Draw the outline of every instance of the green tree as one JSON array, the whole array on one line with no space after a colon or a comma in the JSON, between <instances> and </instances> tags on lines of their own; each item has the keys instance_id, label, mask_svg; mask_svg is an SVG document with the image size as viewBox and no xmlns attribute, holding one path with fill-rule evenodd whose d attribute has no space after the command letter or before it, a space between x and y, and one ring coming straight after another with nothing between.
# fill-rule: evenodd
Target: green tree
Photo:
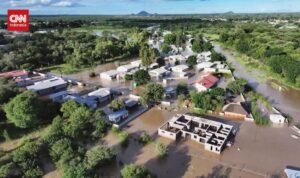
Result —
<instances>
[{"instance_id":1,"label":"green tree","mask_svg":"<svg viewBox=\"0 0 300 178\"><path fill-rule=\"evenodd\" d=\"M123 178L149 178L153 177L151 175L144 167L131 164L127 165L126 164L122 170L121 169L121 174Z\"/></svg>"},{"instance_id":2,"label":"green tree","mask_svg":"<svg viewBox=\"0 0 300 178\"><path fill-rule=\"evenodd\" d=\"M171 49L170 45L166 44L167 43L163 43L161 46L161 51L166 54L168 54L171 50Z\"/></svg>"},{"instance_id":3,"label":"green tree","mask_svg":"<svg viewBox=\"0 0 300 178\"><path fill-rule=\"evenodd\" d=\"M110 124L105 120L105 116L104 112L100 110L96 110L94 114L93 115L93 116L95 120L95 124L96 130L98 134L102 134L106 132L110 126Z\"/></svg>"},{"instance_id":4,"label":"green tree","mask_svg":"<svg viewBox=\"0 0 300 178\"><path fill-rule=\"evenodd\" d=\"M91 116L91 112L90 111L87 107L83 106L81 106L75 110L70 116L66 123L64 124L63 129L66 135L68 135L74 138L81 135L83 130L86 128L88 123Z\"/></svg>"},{"instance_id":5,"label":"green tree","mask_svg":"<svg viewBox=\"0 0 300 178\"><path fill-rule=\"evenodd\" d=\"M243 79L236 79L236 80L229 83L227 87L229 91L231 91L233 94L238 95L242 93L243 92L244 92L245 87L247 83L247 81Z\"/></svg>"},{"instance_id":6,"label":"green tree","mask_svg":"<svg viewBox=\"0 0 300 178\"><path fill-rule=\"evenodd\" d=\"M172 33L170 34L168 34L164 36L164 43L165 43L169 45L175 44L176 40L176 35Z\"/></svg>"},{"instance_id":7,"label":"green tree","mask_svg":"<svg viewBox=\"0 0 300 178\"><path fill-rule=\"evenodd\" d=\"M112 109L117 110L123 109L125 106L125 104L123 100L121 99L115 99L111 102L110 106Z\"/></svg>"},{"instance_id":8,"label":"green tree","mask_svg":"<svg viewBox=\"0 0 300 178\"><path fill-rule=\"evenodd\" d=\"M133 78L133 79L135 82L137 86L147 84L151 79L150 75L149 74L146 70L138 70L138 71L134 73Z\"/></svg>"},{"instance_id":9,"label":"green tree","mask_svg":"<svg viewBox=\"0 0 300 178\"><path fill-rule=\"evenodd\" d=\"M79 106L76 102L77 101L71 100L68 101L64 103L63 104L61 108L61 112L63 113L63 117L66 118L70 117L71 115Z\"/></svg>"},{"instance_id":10,"label":"green tree","mask_svg":"<svg viewBox=\"0 0 300 178\"><path fill-rule=\"evenodd\" d=\"M22 128L31 128L36 126L36 124L40 122L43 118L39 118L39 114L42 110L41 109L40 101L38 99L37 95L31 91L26 91L22 93L21 93L11 100L8 104L4 105L4 110L6 114L6 116L10 122L14 123L15 126Z\"/></svg>"},{"instance_id":11,"label":"green tree","mask_svg":"<svg viewBox=\"0 0 300 178\"><path fill-rule=\"evenodd\" d=\"M177 95L185 95L185 96L189 94L189 92L188 87L186 83L179 83L177 86L176 91Z\"/></svg>"},{"instance_id":12,"label":"green tree","mask_svg":"<svg viewBox=\"0 0 300 178\"><path fill-rule=\"evenodd\" d=\"M187 63L189 67L192 67L197 64L197 57L194 55L190 56L189 56L187 60Z\"/></svg>"},{"instance_id":13,"label":"green tree","mask_svg":"<svg viewBox=\"0 0 300 178\"><path fill-rule=\"evenodd\" d=\"M112 149L100 146L87 151L86 156L85 166L89 169L92 169L99 165L103 165L110 162L114 159L115 155L115 153Z\"/></svg>"},{"instance_id":14,"label":"green tree","mask_svg":"<svg viewBox=\"0 0 300 178\"><path fill-rule=\"evenodd\" d=\"M11 82L6 78L0 78L0 104L6 103L7 102L18 93L18 89L15 84L14 84Z\"/></svg>"},{"instance_id":15,"label":"green tree","mask_svg":"<svg viewBox=\"0 0 300 178\"><path fill-rule=\"evenodd\" d=\"M167 146L162 143L157 143L155 148L156 150L157 155L160 157L166 157L168 154L168 150Z\"/></svg>"},{"instance_id":16,"label":"green tree","mask_svg":"<svg viewBox=\"0 0 300 178\"><path fill-rule=\"evenodd\" d=\"M142 45L141 49L140 50L139 55L142 61L142 65L146 67L147 67L153 63L155 60L157 56L158 58L159 53L157 49L155 48L151 48L147 45Z\"/></svg>"},{"instance_id":17,"label":"green tree","mask_svg":"<svg viewBox=\"0 0 300 178\"><path fill-rule=\"evenodd\" d=\"M153 103L160 102L163 98L164 93L164 89L162 85L155 83L151 83L147 85L144 92L143 92L141 96L142 102L145 106L146 105L149 103Z\"/></svg>"}]
</instances>

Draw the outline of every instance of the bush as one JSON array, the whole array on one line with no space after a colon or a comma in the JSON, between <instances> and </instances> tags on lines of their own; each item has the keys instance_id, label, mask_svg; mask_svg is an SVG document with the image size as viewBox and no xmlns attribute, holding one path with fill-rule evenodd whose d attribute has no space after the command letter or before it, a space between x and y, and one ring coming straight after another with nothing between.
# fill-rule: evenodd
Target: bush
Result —
<instances>
[{"instance_id":1,"label":"bush","mask_svg":"<svg viewBox=\"0 0 300 178\"><path fill-rule=\"evenodd\" d=\"M193 55L191 56L189 56L187 60L187 63L189 67L192 67L197 64L197 57Z\"/></svg>"},{"instance_id":2,"label":"bush","mask_svg":"<svg viewBox=\"0 0 300 178\"><path fill-rule=\"evenodd\" d=\"M133 75L129 74L126 74L125 76L125 80L128 81L133 80Z\"/></svg>"},{"instance_id":3,"label":"bush","mask_svg":"<svg viewBox=\"0 0 300 178\"><path fill-rule=\"evenodd\" d=\"M121 170L121 174L123 178L150 178L152 177L150 173L143 167L142 166L138 166L131 164L127 165L125 165L125 167Z\"/></svg>"},{"instance_id":4,"label":"bush","mask_svg":"<svg viewBox=\"0 0 300 178\"><path fill-rule=\"evenodd\" d=\"M157 143L156 146L156 152L158 156L162 158L167 156L168 154L168 150L167 146L162 143Z\"/></svg>"},{"instance_id":5,"label":"bush","mask_svg":"<svg viewBox=\"0 0 300 178\"><path fill-rule=\"evenodd\" d=\"M95 72L91 72L90 74L89 72L89 77L92 78L96 77L96 73Z\"/></svg>"},{"instance_id":6,"label":"bush","mask_svg":"<svg viewBox=\"0 0 300 178\"><path fill-rule=\"evenodd\" d=\"M97 147L92 149L88 151L87 150L86 156L85 167L89 168L87 169L92 169L99 165L102 165L111 161L114 159L115 155L114 151L112 149L104 147Z\"/></svg>"},{"instance_id":7,"label":"bush","mask_svg":"<svg viewBox=\"0 0 300 178\"><path fill-rule=\"evenodd\" d=\"M124 108L125 106L125 104L123 100L121 99L115 99L111 102L110 106L113 110L117 110L116 111Z\"/></svg>"},{"instance_id":8,"label":"bush","mask_svg":"<svg viewBox=\"0 0 300 178\"><path fill-rule=\"evenodd\" d=\"M149 74L146 70L140 70L136 72L135 72L133 76L133 80L134 80L137 86L143 85L148 83L151 79L150 75Z\"/></svg>"},{"instance_id":9,"label":"bush","mask_svg":"<svg viewBox=\"0 0 300 178\"><path fill-rule=\"evenodd\" d=\"M145 132L143 132L141 136L139 138L139 142L143 144L147 144L152 142L153 141L152 137Z\"/></svg>"},{"instance_id":10,"label":"bush","mask_svg":"<svg viewBox=\"0 0 300 178\"><path fill-rule=\"evenodd\" d=\"M122 146L127 146L129 141L129 134L125 131L122 130L118 128L113 126L112 129L112 133L113 133L119 137L121 141L122 142L120 142Z\"/></svg>"}]
</instances>

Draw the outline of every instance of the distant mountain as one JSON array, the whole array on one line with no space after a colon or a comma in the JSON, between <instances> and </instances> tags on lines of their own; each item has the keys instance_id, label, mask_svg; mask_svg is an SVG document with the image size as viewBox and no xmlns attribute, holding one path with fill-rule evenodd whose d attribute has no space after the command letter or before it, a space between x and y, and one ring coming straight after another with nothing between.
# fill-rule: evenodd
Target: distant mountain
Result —
<instances>
[{"instance_id":1,"label":"distant mountain","mask_svg":"<svg viewBox=\"0 0 300 178\"><path fill-rule=\"evenodd\" d=\"M223 13L225 15L232 15L236 14L232 11L227 12Z\"/></svg>"},{"instance_id":2,"label":"distant mountain","mask_svg":"<svg viewBox=\"0 0 300 178\"><path fill-rule=\"evenodd\" d=\"M142 11L138 13L137 12L136 16L150 16L153 15L145 11Z\"/></svg>"}]
</instances>

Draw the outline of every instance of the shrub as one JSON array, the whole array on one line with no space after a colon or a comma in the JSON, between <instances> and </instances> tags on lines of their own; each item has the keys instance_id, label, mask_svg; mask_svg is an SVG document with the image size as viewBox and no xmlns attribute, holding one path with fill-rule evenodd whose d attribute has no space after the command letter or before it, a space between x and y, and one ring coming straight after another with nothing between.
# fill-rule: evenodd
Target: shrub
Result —
<instances>
[{"instance_id":1,"label":"shrub","mask_svg":"<svg viewBox=\"0 0 300 178\"><path fill-rule=\"evenodd\" d=\"M121 170L121 174L123 178L149 178L153 177L151 175L144 167L131 164L127 165L125 165L125 167Z\"/></svg>"},{"instance_id":2,"label":"shrub","mask_svg":"<svg viewBox=\"0 0 300 178\"><path fill-rule=\"evenodd\" d=\"M156 145L156 149L155 147L157 155L162 158L167 156L168 154L168 150L167 146L162 143L157 143Z\"/></svg>"},{"instance_id":3,"label":"shrub","mask_svg":"<svg viewBox=\"0 0 300 178\"><path fill-rule=\"evenodd\" d=\"M133 75L129 74L126 74L125 76L125 80L128 81L133 80Z\"/></svg>"},{"instance_id":4,"label":"shrub","mask_svg":"<svg viewBox=\"0 0 300 178\"><path fill-rule=\"evenodd\" d=\"M98 165L102 165L113 160L115 156L115 154L113 150L109 148L103 147L97 147L92 149L88 151L87 151L86 155L86 159L85 164L88 169L92 169Z\"/></svg>"},{"instance_id":5,"label":"shrub","mask_svg":"<svg viewBox=\"0 0 300 178\"><path fill-rule=\"evenodd\" d=\"M143 144L147 144L152 142L153 141L152 137L145 132L143 132L139 138L139 142Z\"/></svg>"},{"instance_id":6,"label":"shrub","mask_svg":"<svg viewBox=\"0 0 300 178\"><path fill-rule=\"evenodd\" d=\"M90 74L89 72L89 77L92 78L96 77L96 73L95 72L91 72Z\"/></svg>"}]
</instances>

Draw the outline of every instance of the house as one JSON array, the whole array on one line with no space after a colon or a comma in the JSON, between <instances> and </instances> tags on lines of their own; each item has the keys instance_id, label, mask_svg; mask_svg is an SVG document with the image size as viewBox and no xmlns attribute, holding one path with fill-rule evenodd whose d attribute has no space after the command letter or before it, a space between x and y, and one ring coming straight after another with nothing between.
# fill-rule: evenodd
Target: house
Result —
<instances>
[{"instance_id":1,"label":"house","mask_svg":"<svg viewBox=\"0 0 300 178\"><path fill-rule=\"evenodd\" d=\"M120 111L113 112L109 114L108 115L109 122L110 121L114 123L117 123L124 119L126 119L129 115L129 114L127 110L123 109L124 110L118 110Z\"/></svg>"},{"instance_id":2,"label":"house","mask_svg":"<svg viewBox=\"0 0 300 178\"><path fill-rule=\"evenodd\" d=\"M206 68L210 68L214 66L215 64L211 62L200 62L202 63L198 63L196 66L196 67L198 70L202 70Z\"/></svg>"},{"instance_id":3,"label":"house","mask_svg":"<svg viewBox=\"0 0 300 178\"><path fill-rule=\"evenodd\" d=\"M125 107L128 109L132 109L137 106L138 106L139 102L140 101L129 98L126 98L125 100L124 98Z\"/></svg>"},{"instance_id":4,"label":"house","mask_svg":"<svg viewBox=\"0 0 300 178\"><path fill-rule=\"evenodd\" d=\"M100 78L103 79L111 80L116 79L118 75L120 72L116 70L111 70L104 72L100 73Z\"/></svg>"},{"instance_id":5,"label":"house","mask_svg":"<svg viewBox=\"0 0 300 178\"><path fill-rule=\"evenodd\" d=\"M132 61L130 64L133 66L137 67L141 67L142 63L142 61L140 60L135 60L137 61Z\"/></svg>"},{"instance_id":6,"label":"house","mask_svg":"<svg viewBox=\"0 0 300 178\"><path fill-rule=\"evenodd\" d=\"M226 124L219 122L203 118L184 114L179 114L174 116L166 123L158 129L158 135L168 138L172 140L176 140L181 137L186 138L190 138L197 143L204 145L204 149L211 152L215 153L220 154L224 148L232 132L233 128L231 125Z\"/></svg>"},{"instance_id":7,"label":"house","mask_svg":"<svg viewBox=\"0 0 300 178\"><path fill-rule=\"evenodd\" d=\"M137 68L138 68L138 66L130 64L126 64L128 65L123 65L118 67L117 70L118 72L123 73L129 72Z\"/></svg>"},{"instance_id":8,"label":"house","mask_svg":"<svg viewBox=\"0 0 300 178\"><path fill-rule=\"evenodd\" d=\"M171 72L165 69L165 67L159 67L161 68L154 69L149 71L149 75L152 77L154 77L158 78L163 77L169 75L170 75Z\"/></svg>"},{"instance_id":9,"label":"house","mask_svg":"<svg viewBox=\"0 0 300 178\"><path fill-rule=\"evenodd\" d=\"M96 100L101 103L102 102L104 102L110 100L112 96L111 91L109 88L101 88L99 89L89 93L88 94L89 97L95 97Z\"/></svg>"},{"instance_id":10,"label":"house","mask_svg":"<svg viewBox=\"0 0 300 178\"><path fill-rule=\"evenodd\" d=\"M203 62L205 61L208 62L206 61L211 61L211 57L212 53L209 51L205 51L207 52L203 52L197 55L197 63Z\"/></svg>"},{"instance_id":11,"label":"house","mask_svg":"<svg viewBox=\"0 0 300 178\"><path fill-rule=\"evenodd\" d=\"M30 76L25 78L21 78L19 77L14 80L17 86L21 87L25 87L31 85L32 85L37 82L47 79L49 79L45 76L37 75L32 75L34 76Z\"/></svg>"},{"instance_id":12,"label":"house","mask_svg":"<svg viewBox=\"0 0 300 178\"><path fill-rule=\"evenodd\" d=\"M54 102L62 102L64 98L68 95L69 95L69 92L65 90L63 91L59 91L61 92L54 93L48 96L49 98L50 99Z\"/></svg>"},{"instance_id":13,"label":"house","mask_svg":"<svg viewBox=\"0 0 300 178\"><path fill-rule=\"evenodd\" d=\"M39 94L40 95L44 95L53 93L58 91L65 90L67 87L68 83L63 79L58 77L54 77L49 79L33 83L35 84L33 85L25 87L29 90L31 90Z\"/></svg>"},{"instance_id":14,"label":"house","mask_svg":"<svg viewBox=\"0 0 300 178\"><path fill-rule=\"evenodd\" d=\"M249 114L244 108L242 104L240 103L230 103L226 105L223 108L224 116L230 118L234 119L238 119L245 120L247 117L248 119Z\"/></svg>"},{"instance_id":15,"label":"house","mask_svg":"<svg viewBox=\"0 0 300 178\"><path fill-rule=\"evenodd\" d=\"M77 96L69 94L65 96L64 95L63 100L64 102L69 100L73 100L77 103L81 105L84 105L90 108L91 109L95 109L97 106L97 102L94 97L84 96Z\"/></svg>"},{"instance_id":16,"label":"house","mask_svg":"<svg viewBox=\"0 0 300 178\"><path fill-rule=\"evenodd\" d=\"M286 118L282 115L278 113L279 114L271 114L269 115L270 121L274 124L284 124L286 120Z\"/></svg>"},{"instance_id":17,"label":"house","mask_svg":"<svg viewBox=\"0 0 300 178\"><path fill-rule=\"evenodd\" d=\"M182 55L173 55L168 57L169 63L175 65L176 62L178 61L179 64L185 64L187 59Z\"/></svg>"},{"instance_id":18,"label":"house","mask_svg":"<svg viewBox=\"0 0 300 178\"><path fill-rule=\"evenodd\" d=\"M195 87L198 92L201 92L206 91L216 85L219 80L220 79L211 74L207 74L209 75L204 76L201 80L194 82L193 86Z\"/></svg>"},{"instance_id":19,"label":"house","mask_svg":"<svg viewBox=\"0 0 300 178\"><path fill-rule=\"evenodd\" d=\"M286 174L287 178L298 178L300 174L300 168L295 167L291 166L287 166L284 170L284 171Z\"/></svg>"},{"instance_id":20,"label":"house","mask_svg":"<svg viewBox=\"0 0 300 178\"><path fill-rule=\"evenodd\" d=\"M171 68L172 70L172 72L181 73L187 72L186 71L190 68L186 65L183 64L179 65L178 65Z\"/></svg>"},{"instance_id":21,"label":"house","mask_svg":"<svg viewBox=\"0 0 300 178\"><path fill-rule=\"evenodd\" d=\"M15 78L27 78L29 73L30 72L28 72L25 70L16 70L8 72L0 73L0 77Z\"/></svg>"}]
</instances>

